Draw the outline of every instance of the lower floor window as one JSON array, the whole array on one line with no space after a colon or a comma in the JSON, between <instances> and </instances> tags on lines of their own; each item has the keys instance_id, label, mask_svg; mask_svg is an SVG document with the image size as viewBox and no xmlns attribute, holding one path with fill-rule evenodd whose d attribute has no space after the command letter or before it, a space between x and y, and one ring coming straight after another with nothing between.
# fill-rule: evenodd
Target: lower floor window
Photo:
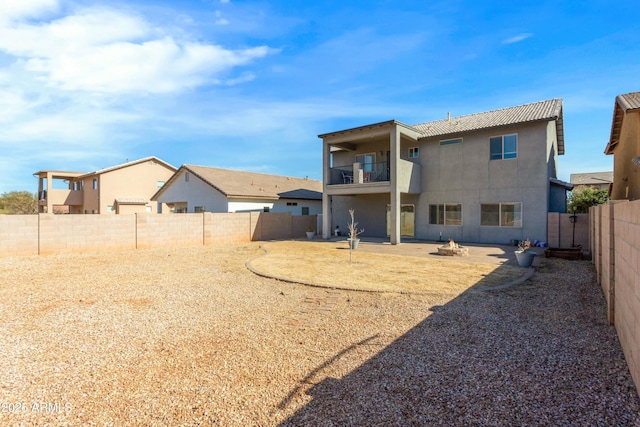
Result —
<instances>
[{"instance_id":1,"label":"lower floor window","mask_svg":"<svg viewBox=\"0 0 640 427\"><path fill-rule=\"evenodd\" d=\"M487 226L514 227L522 227L522 203L518 202L513 203L493 203L481 204L481 226Z\"/></svg>"},{"instance_id":2,"label":"lower floor window","mask_svg":"<svg viewBox=\"0 0 640 427\"><path fill-rule=\"evenodd\" d=\"M462 225L462 204L434 204L429 206L429 223L433 225Z\"/></svg>"}]
</instances>

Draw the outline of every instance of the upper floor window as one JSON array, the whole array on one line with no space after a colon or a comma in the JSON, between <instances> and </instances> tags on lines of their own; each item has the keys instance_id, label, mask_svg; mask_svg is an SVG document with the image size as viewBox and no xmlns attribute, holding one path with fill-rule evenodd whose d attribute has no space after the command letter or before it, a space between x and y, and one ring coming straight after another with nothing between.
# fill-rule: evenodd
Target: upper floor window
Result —
<instances>
[{"instance_id":1,"label":"upper floor window","mask_svg":"<svg viewBox=\"0 0 640 427\"><path fill-rule=\"evenodd\" d=\"M490 138L490 160L517 158L517 134L512 134L510 135L505 135L493 137Z\"/></svg>"},{"instance_id":2,"label":"upper floor window","mask_svg":"<svg viewBox=\"0 0 640 427\"><path fill-rule=\"evenodd\" d=\"M185 182L189 182L190 175L188 171L186 171L185 174Z\"/></svg>"},{"instance_id":3,"label":"upper floor window","mask_svg":"<svg viewBox=\"0 0 640 427\"><path fill-rule=\"evenodd\" d=\"M201 213L206 212L206 207L204 206L195 206L194 208L194 212L197 213Z\"/></svg>"},{"instance_id":4,"label":"upper floor window","mask_svg":"<svg viewBox=\"0 0 640 427\"><path fill-rule=\"evenodd\" d=\"M462 143L463 139L461 138L457 138L455 139L441 140L440 143L440 145L449 145Z\"/></svg>"},{"instance_id":5,"label":"upper floor window","mask_svg":"<svg viewBox=\"0 0 640 427\"><path fill-rule=\"evenodd\" d=\"M419 156L419 147L410 147L409 150L409 158L418 158Z\"/></svg>"},{"instance_id":6,"label":"upper floor window","mask_svg":"<svg viewBox=\"0 0 640 427\"><path fill-rule=\"evenodd\" d=\"M93 185L93 189L96 190L98 189L98 180L97 178L93 178L92 185Z\"/></svg>"},{"instance_id":7,"label":"upper floor window","mask_svg":"<svg viewBox=\"0 0 640 427\"><path fill-rule=\"evenodd\" d=\"M165 183L166 182L162 180L158 180L157 183L157 189L159 189L163 187Z\"/></svg>"}]
</instances>

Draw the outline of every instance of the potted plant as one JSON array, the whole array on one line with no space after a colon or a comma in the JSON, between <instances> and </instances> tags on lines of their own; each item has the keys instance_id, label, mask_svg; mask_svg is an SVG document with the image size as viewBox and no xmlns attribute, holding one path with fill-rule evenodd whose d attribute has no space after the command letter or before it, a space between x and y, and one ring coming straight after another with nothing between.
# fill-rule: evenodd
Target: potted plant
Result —
<instances>
[{"instance_id":1,"label":"potted plant","mask_svg":"<svg viewBox=\"0 0 640 427\"><path fill-rule=\"evenodd\" d=\"M533 262L534 258L536 254L529 251L531 245L528 237L526 240L522 241L518 244L518 250L514 252L519 266L527 268L531 266Z\"/></svg>"},{"instance_id":2,"label":"potted plant","mask_svg":"<svg viewBox=\"0 0 640 427\"><path fill-rule=\"evenodd\" d=\"M355 213L354 209L350 209L349 212L351 220L347 225L348 227L349 238L348 239L350 245L350 249L357 249L358 244L360 240L357 236L365 230L356 228L358 224L355 220Z\"/></svg>"},{"instance_id":3,"label":"potted plant","mask_svg":"<svg viewBox=\"0 0 640 427\"><path fill-rule=\"evenodd\" d=\"M312 227L309 227L306 232L306 235L309 240L313 239L315 235L315 232Z\"/></svg>"}]
</instances>

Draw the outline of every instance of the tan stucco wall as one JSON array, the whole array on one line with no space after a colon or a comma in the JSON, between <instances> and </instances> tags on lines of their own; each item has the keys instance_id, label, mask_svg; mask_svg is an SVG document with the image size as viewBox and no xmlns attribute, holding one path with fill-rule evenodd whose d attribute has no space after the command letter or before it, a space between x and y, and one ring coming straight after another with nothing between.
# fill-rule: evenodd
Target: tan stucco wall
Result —
<instances>
[{"instance_id":1,"label":"tan stucco wall","mask_svg":"<svg viewBox=\"0 0 640 427\"><path fill-rule=\"evenodd\" d=\"M144 162L106 172L99 175L99 213L108 213L107 206L115 206L115 199L120 198L133 198L144 199L147 201L147 205L152 207L152 213L157 213L157 202L149 200L158 190L157 181L168 181L175 171L152 159ZM88 188L85 182L85 193L87 188L91 189L91 182Z\"/></svg>"},{"instance_id":2,"label":"tan stucco wall","mask_svg":"<svg viewBox=\"0 0 640 427\"><path fill-rule=\"evenodd\" d=\"M631 161L634 157L640 156L640 112L625 113L621 130L619 142L614 150L614 181L611 194L611 199L616 200L636 200L640 199L640 168L633 165Z\"/></svg>"}]
</instances>

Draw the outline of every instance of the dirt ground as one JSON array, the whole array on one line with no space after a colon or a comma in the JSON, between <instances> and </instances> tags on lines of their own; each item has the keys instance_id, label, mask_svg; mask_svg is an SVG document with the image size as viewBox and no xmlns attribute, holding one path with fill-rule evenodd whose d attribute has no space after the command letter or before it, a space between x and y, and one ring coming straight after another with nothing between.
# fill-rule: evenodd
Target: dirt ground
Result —
<instances>
[{"instance_id":1,"label":"dirt ground","mask_svg":"<svg viewBox=\"0 0 640 427\"><path fill-rule=\"evenodd\" d=\"M244 263L265 254L257 243L64 255L0 258L0 425L68 425L159 426L198 425L240 426L309 425L640 425L640 403L613 328L606 322L603 299L589 263L547 259L528 282L499 292L473 292L473 285L459 291L422 294L372 293L316 288L260 277L250 272ZM297 248L306 262L295 269L303 269L316 255ZM395 269L400 261L387 257L383 264ZM365 261L365 253L357 254L356 262L377 264L381 261ZM334 274L350 267L331 267Z\"/></svg>"}]
</instances>

